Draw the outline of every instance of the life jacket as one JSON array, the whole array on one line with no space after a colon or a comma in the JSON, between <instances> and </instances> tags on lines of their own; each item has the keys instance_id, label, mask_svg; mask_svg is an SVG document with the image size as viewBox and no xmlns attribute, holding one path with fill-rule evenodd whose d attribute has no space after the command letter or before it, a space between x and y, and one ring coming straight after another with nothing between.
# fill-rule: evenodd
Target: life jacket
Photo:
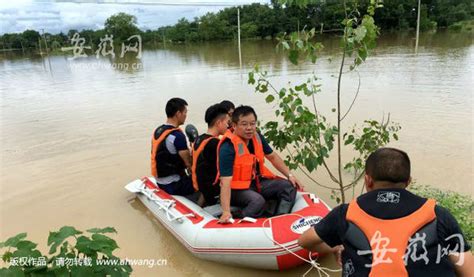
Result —
<instances>
[{"instance_id":1,"label":"life jacket","mask_svg":"<svg viewBox=\"0 0 474 277\"><path fill-rule=\"evenodd\" d=\"M199 189L199 182L202 182L202 180L210 180L209 184L200 184L203 185L213 185L216 177L217 172L213 170L210 171L210 168L216 166L215 164L209 164L204 158L202 153L208 143L213 139L219 140L217 137L205 134L198 137L193 145L192 150L192 157L193 161L192 166L192 176L193 186L196 191L200 190Z\"/></svg>"},{"instance_id":2,"label":"life jacket","mask_svg":"<svg viewBox=\"0 0 474 277\"><path fill-rule=\"evenodd\" d=\"M226 141L230 140L235 150L235 157L233 165L233 175L231 183L231 189L235 189L240 190L249 189L251 183L257 176L257 166L261 177L272 179L277 177L264 165L265 157L262 142L259 135L257 134L253 136L252 141L254 148L254 154L249 152L247 145L240 137L228 131L221 140L218 145L217 151L218 155L217 161L218 171L215 182L216 184L219 180L220 175L219 172L219 154L221 145Z\"/></svg>"},{"instance_id":3,"label":"life jacket","mask_svg":"<svg viewBox=\"0 0 474 277\"><path fill-rule=\"evenodd\" d=\"M174 174L183 175L186 167L183 160L181 158L178 153L174 154L170 153L167 148L165 141L168 136L174 131L182 132L182 130L169 125L162 125L156 129L152 138L151 159L151 174L156 178L169 176Z\"/></svg>"},{"instance_id":4,"label":"life jacket","mask_svg":"<svg viewBox=\"0 0 474 277\"><path fill-rule=\"evenodd\" d=\"M446 259L436 264L436 257L438 242L437 235L435 207L436 201L429 198L419 209L406 216L394 219L382 219L374 217L363 210L355 199L349 204L346 217L349 226L343 240L345 249L343 253L343 276L368 276L372 277L387 276L408 277L410 271L410 276L453 276L453 270ZM429 264L425 263L425 258L419 258L422 250L427 250L426 254ZM425 238L422 245L419 240L417 245L409 245L414 242L419 238ZM407 251L420 251L419 254Z\"/></svg>"}]
</instances>

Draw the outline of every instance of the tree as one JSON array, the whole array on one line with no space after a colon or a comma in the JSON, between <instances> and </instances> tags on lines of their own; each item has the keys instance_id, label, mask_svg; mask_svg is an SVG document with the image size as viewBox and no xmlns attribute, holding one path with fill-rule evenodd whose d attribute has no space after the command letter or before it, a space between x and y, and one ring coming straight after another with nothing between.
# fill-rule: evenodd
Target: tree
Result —
<instances>
[{"instance_id":1,"label":"tree","mask_svg":"<svg viewBox=\"0 0 474 277\"><path fill-rule=\"evenodd\" d=\"M361 14L357 2L351 2L351 8L343 1L344 19L338 28L343 28L343 33L341 39L341 59L339 69L337 85L337 107L332 109L336 116L335 124L331 123L326 116L319 112L315 95L321 92L321 86L318 82L318 78L313 74L304 83L286 88L277 89L272 85L267 76L267 72L262 70L257 66L249 75L249 84L255 85L256 91L267 95L265 99L267 103L276 103L275 114L283 122L273 121L266 122L262 129L264 134L276 149L287 152L287 165L292 169L298 168L316 184L320 186L331 190L337 202L346 202L346 191L352 189L353 193L355 186L364 174L364 161L370 153L394 139L398 139L397 133L400 128L397 124L390 122L390 118L380 121L370 119L364 121L360 129L355 126L351 129L344 131L341 124L350 111L356 99L360 86L360 81L351 105L343 110L341 106L342 89L341 84L347 65L347 60L351 57L349 71L356 71L357 67L365 61L371 49L375 48L375 42L379 32L373 18L376 8L380 6L377 0L371 0L371 4L367 8L367 14ZM288 53L289 60L295 65L302 59L309 59L312 63L316 63L322 44L314 41L315 29L305 30L282 36L278 46ZM332 186L318 182L310 174L319 167L323 167L336 186ZM342 160L342 144L351 146L357 154L344 164ZM337 151L337 173L333 171L327 163L328 158L333 150ZM304 8L309 0L280 0L286 4L297 4ZM353 177L348 181L343 178L343 170L353 172ZM306 106L302 100L310 100L312 105Z\"/></svg>"},{"instance_id":2,"label":"tree","mask_svg":"<svg viewBox=\"0 0 474 277\"><path fill-rule=\"evenodd\" d=\"M137 24L137 20L135 16L121 12L111 16L106 20L105 25L105 30L107 34L112 35L115 41L120 43L125 41L131 36L135 35L139 35L142 33L136 25Z\"/></svg>"},{"instance_id":3,"label":"tree","mask_svg":"<svg viewBox=\"0 0 474 277\"><path fill-rule=\"evenodd\" d=\"M21 35L24 42L24 47L36 47L38 44L40 37L40 36L39 32L32 30L26 30Z\"/></svg>"}]
</instances>

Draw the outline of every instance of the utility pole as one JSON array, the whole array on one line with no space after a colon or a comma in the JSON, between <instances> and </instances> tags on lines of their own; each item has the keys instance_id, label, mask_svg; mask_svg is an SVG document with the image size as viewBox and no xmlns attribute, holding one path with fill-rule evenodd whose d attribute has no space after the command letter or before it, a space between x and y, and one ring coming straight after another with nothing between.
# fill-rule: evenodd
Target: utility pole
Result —
<instances>
[{"instance_id":1,"label":"utility pole","mask_svg":"<svg viewBox=\"0 0 474 277\"><path fill-rule=\"evenodd\" d=\"M418 0L418 5L417 18L417 22L416 37L415 50L415 54L417 54L418 50L419 36L420 20L421 0Z\"/></svg>"},{"instance_id":2,"label":"utility pole","mask_svg":"<svg viewBox=\"0 0 474 277\"><path fill-rule=\"evenodd\" d=\"M52 68L49 56L49 52L47 43L44 31L44 29L40 29L42 30L43 38L45 45L47 58L48 60L49 70L52 75Z\"/></svg>"},{"instance_id":3,"label":"utility pole","mask_svg":"<svg viewBox=\"0 0 474 277\"><path fill-rule=\"evenodd\" d=\"M49 55L48 51L48 47L44 31L44 29L40 29L42 30L43 39L45 44L46 52L46 54Z\"/></svg>"},{"instance_id":4,"label":"utility pole","mask_svg":"<svg viewBox=\"0 0 474 277\"><path fill-rule=\"evenodd\" d=\"M237 14L238 32L238 43L239 61L239 66L241 70L242 68L242 64L241 47L241 38L240 21L240 9L238 6L237 10Z\"/></svg>"},{"instance_id":5,"label":"utility pole","mask_svg":"<svg viewBox=\"0 0 474 277\"><path fill-rule=\"evenodd\" d=\"M41 40L42 39L38 38L38 41L40 53L41 57L43 55L42 50L41 44Z\"/></svg>"}]
</instances>

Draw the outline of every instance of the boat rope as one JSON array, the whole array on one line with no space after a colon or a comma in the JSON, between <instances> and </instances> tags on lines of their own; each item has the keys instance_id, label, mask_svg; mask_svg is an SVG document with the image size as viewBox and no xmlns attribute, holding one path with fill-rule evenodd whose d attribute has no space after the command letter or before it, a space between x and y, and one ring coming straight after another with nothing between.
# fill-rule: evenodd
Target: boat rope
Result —
<instances>
[{"instance_id":1,"label":"boat rope","mask_svg":"<svg viewBox=\"0 0 474 277\"><path fill-rule=\"evenodd\" d=\"M168 221L175 221L175 220L180 223L182 222L182 218L189 217L195 217L195 213L190 213L177 216L173 214L172 213L171 209L175 206L176 202L175 200L167 199L160 199L156 197L155 192L159 190L157 189L149 189L144 186L141 191L148 199L154 202L158 205L158 210L162 210L164 211Z\"/></svg>"},{"instance_id":2,"label":"boat rope","mask_svg":"<svg viewBox=\"0 0 474 277\"><path fill-rule=\"evenodd\" d=\"M286 245L281 244L273 239L272 236L267 233L265 228L263 228L263 231L267 238L277 245L281 247L291 254L307 263L311 265L311 267L301 276L305 277L314 268L316 269L319 275L319 277L325 276L326 277L330 277L330 274L327 272L338 272L343 271L340 269L332 269L325 267L321 266L317 261L317 258L313 260L312 255L310 250L308 259L305 258L297 254L285 246ZM286 213L285 215L273 216L275 217L268 218L263 222L263 226L265 227L265 225L268 220L270 228L271 231L272 227L272 219L274 219L280 217L287 216ZM303 218L305 217L298 214L293 214L295 213L291 214L299 217Z\"/></svg>"}]
</instances>

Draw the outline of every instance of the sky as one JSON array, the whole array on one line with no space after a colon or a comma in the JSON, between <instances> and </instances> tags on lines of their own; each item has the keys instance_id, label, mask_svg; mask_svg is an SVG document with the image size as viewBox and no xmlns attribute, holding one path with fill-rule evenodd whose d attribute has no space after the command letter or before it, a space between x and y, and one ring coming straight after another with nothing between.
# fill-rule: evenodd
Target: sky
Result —
<instances>
[{"instance_id":1,"label":"sky","mask_svg":"<svg viewBox=\"0 0 474 277\"><path fill-rule=\"evenodd\" d=\"M72 0L68 1L62 0L57 1L49 0L0 0L0 34L9 33L18 33L30 29L52 33L66 32L71 29L81 30L86 29L100 29L108 17L119 12L125 12L136 16L138 27L143 30L154 29L163 26L175 24L180 18L184 17L191 20L195 17L203 15L209 12L216 12L226 7L212 5L241 5L258 2L268 4L269 0L186 0L171 1L165 0Z\"/></svg>"}]
</instances>

